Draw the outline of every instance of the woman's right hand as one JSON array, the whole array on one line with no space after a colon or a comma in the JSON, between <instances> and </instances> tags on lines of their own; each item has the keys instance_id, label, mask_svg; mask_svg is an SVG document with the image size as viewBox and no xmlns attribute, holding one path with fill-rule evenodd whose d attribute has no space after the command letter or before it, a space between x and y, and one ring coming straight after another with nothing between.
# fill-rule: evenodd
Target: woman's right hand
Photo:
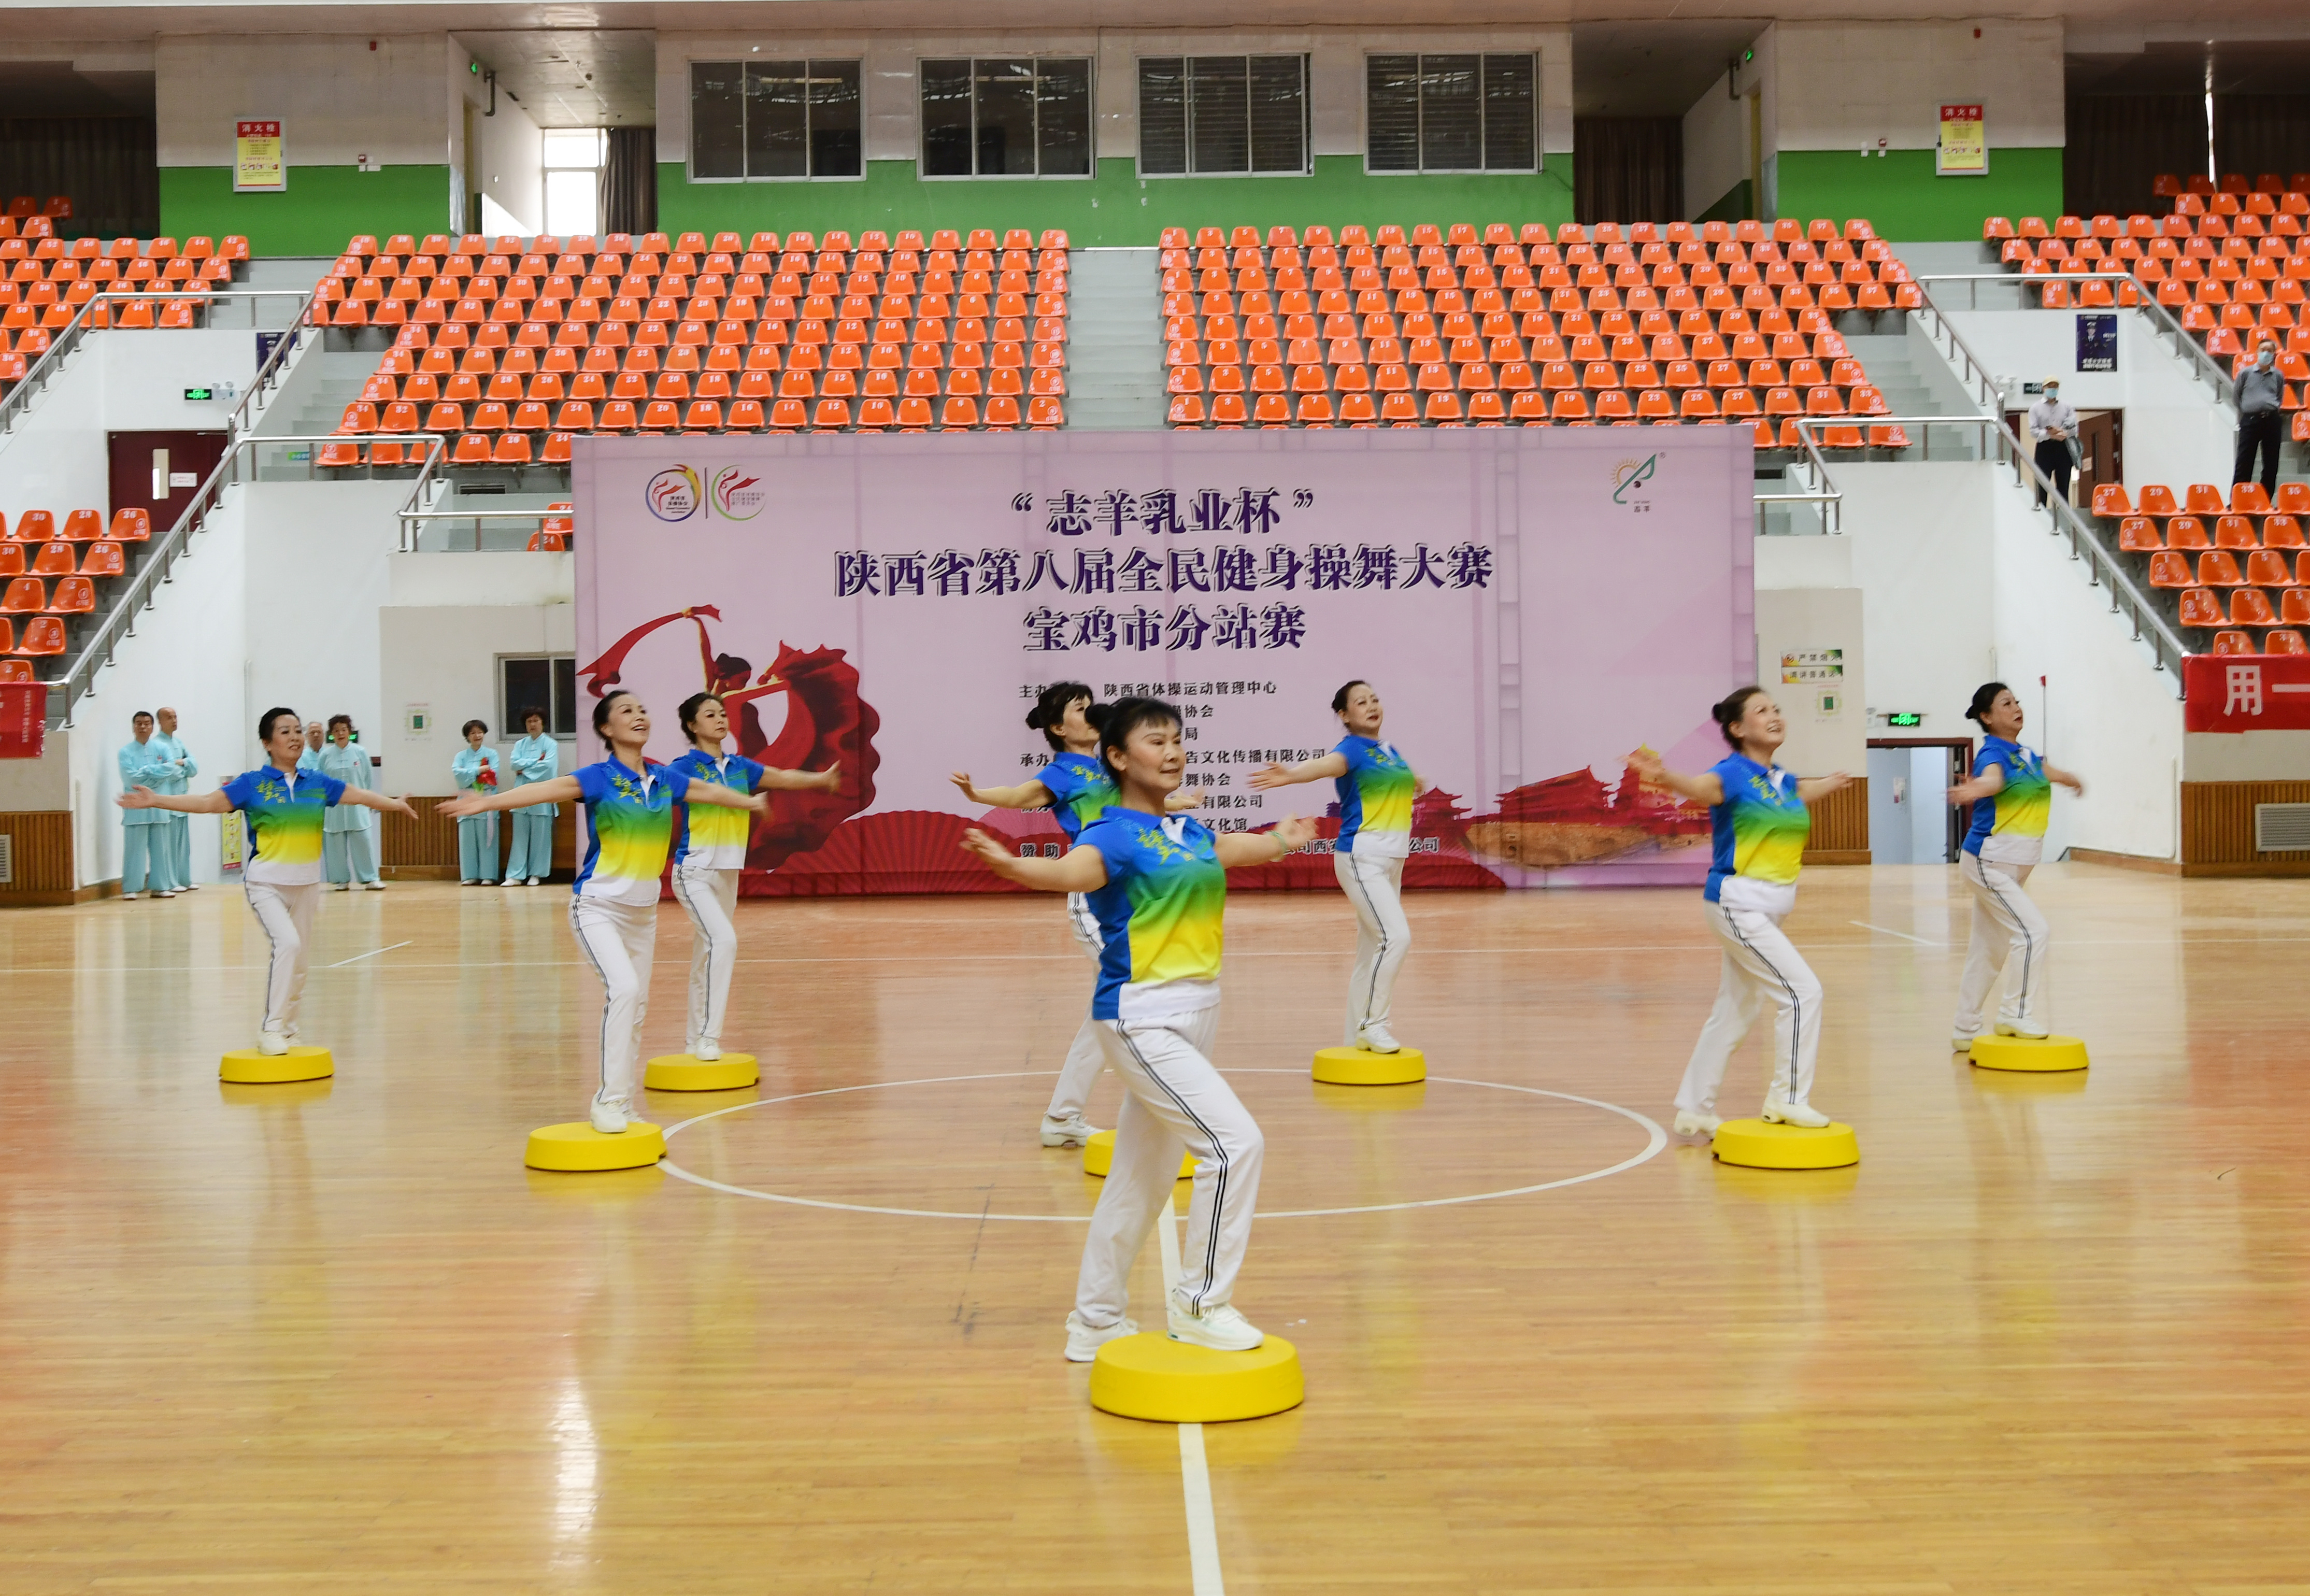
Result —
<instances>
[{"instance_id":1,"label":"woman's right hand","mask_svg":"<svg viewBox=\"0 0 2310 1596\"><path fill-rule=\"evenodd\" d=\"M1249 774L1245 784L1253 790L1264 791L1292 784L1292 779L1287 768L1279 763L1271 763Z\"/></svg>"}]
</instances>

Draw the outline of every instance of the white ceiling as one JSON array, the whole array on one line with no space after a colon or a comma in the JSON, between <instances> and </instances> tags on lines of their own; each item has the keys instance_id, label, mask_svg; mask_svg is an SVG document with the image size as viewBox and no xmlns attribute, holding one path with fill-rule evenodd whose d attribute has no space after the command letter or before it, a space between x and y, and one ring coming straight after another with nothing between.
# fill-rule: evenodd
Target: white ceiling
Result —
<instances>
[{"instance_id":1,"label":"white ceiling","mask_svg":"<svg viewBox=\"0 0 2310 1596\"><path fill-rule=\"evenodd\" d=\"M456 39L477 60L496 74L499 92L508 92L540 127L586 127L653 125L655 118L656 40L654 33L639 30L563 29L530 31L459 31Z\"/></svg>"}]
</instances>

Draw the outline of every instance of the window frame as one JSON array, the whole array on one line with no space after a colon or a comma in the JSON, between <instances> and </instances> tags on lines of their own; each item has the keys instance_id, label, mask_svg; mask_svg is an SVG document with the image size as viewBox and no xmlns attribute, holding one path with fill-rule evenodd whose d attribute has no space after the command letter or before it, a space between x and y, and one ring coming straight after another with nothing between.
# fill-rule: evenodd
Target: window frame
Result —
<instances>
[{"instance_id":1,"label":"window frame","mask_svg":"<svg viewBox=\"0 0 2310 1596\"><path fill-rule=\"evenodd\" d=\"M547 665L548 701L546 705L547 733L560 742L575 743L577 734L578 690L575 681L575 654L549 651L515 651L493 655L494 686L501 742L515 742L526 733L515 719L523 707L510 702L507 667L509 664L542 662ZM570 679L567 704L561 702L561 671L556 668L566 660ZM557 729L557 722L566 709L571 729L566 732Z\"/></svg>"},{"instance_id":2,"label":"window frame","mask_svg":"<svg viewBox=\"0 0 2310 1596\"><path fill-rule=\"evenodd\" d=\"M1168 181L1188 178L1220 180L1237 178L1288 179L1314 177L1316 154L1313 137L1312 49L1225 51L1204 56L1153 52L1133 56L1133 94L1139 144L1134 155L1138 178L1147 181ZM1300 64L1301 145L1303 163L1298 170L1263 170L1249 166L1239 171L1203 172L1194 169L1194 126L1192 64L1198 59L1227 58L1244 61L1247 84L1252 60L1295 57ZM1142 63L1149 60L1177 60L1182 65L1185 165L1180 171L1149 172L1145 160L1145 117L1140 99ZM1246 126L1247 160L1255 159L1250 144L1251 119L1247 98Z\"/></svg>"},{"instance_id":3,"label":"window frame","mask_svg":"<svg viewBox=\"0 0 2310 1596\"><path fill-rule=\"evenodd\" d=\"M727 57L719 53L692 58L684 63L692 74L686 87L689 117L683 163L685 183L708 185L741 184L862 183L866 180L868 164L867 142L870 111L868 98L872 75L865 71L865 56L802 56L782 52ZM858 82L859 168L855 174L784 176L756 176L748 171L735 177L699 177L696 170L697 129L695 69L700 65L733 65L740 71L738 143L741 164L744 165L747 152L745 67L774 63L803 65L806 82L812 69L819 64L851 65L856 69ZM808 98L805 92L804 149L809 150Z\"/></svg>"},{"instance_id":4,"label":"window frame","mask_svg":"<svg viewBox=\"0 0 2310 1596\"><path fill-rule=\"evenodd\" d=\"M986 55L917 54L914 63L917 182L996 182L1090 181L1098 178L1099 71L1099 55L1077 56L1068 52L1029 50ZM978 65L983 61L1020 61L1034 64L1036 89L1031 98L1035 112L1036 171L1030 174L996 173L931 174L928 170L928 118L923 114L924 65L929 63L968 63L971 87L970 146L974 169L978 156ZM1081 62L1086 83L1085 123L1089 144L1086 172L1046 174L1040 169L1041 147L1040 128L1042 65L1045 61Z\"/></svg>"},{"instance_id":5,"label":"window frame","mask_svg":"<svg viewBox=\"0 0 2310 1596\"><path fill-rule=\"evenodd\" d=\"M1360 105L1364 175L1385 178L1431 176L1486 177L1519 177L1539 175L1546 167L1543 136L1541 50L1536 46L1527 49L1365 49ZM1489 140L1484 88L1487 61L1498 57L1522 57L1530 60L1532 71L1531 129L1533 160L1529 167L1429 167L1425 162L1426 127L1425 62L1431 57L1473 56L1476 61L1476 93L1479 160ZM1415 117L1415 146L1421 150L1420 164L1408 168L1375 169L1371 161L1371 119L1370 63L1375 57L1408 56L1415 58L1414 79L1421 83Z\"/></svg>"}]
</instances>

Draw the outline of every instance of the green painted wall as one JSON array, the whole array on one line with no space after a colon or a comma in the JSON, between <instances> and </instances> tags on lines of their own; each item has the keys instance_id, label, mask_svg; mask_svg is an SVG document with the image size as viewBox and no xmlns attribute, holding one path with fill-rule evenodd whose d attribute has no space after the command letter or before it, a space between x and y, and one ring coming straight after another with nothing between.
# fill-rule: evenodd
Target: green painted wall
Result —
<instances>
[{"instance_id":1,"label":"green painted wall","mask_svg":"<svg viewBox=\"0 0 2310 1596\"><path fill-rule=\"evenodd\" d=\"M2052 218L2062 209L2062 150L2056 148L1992 149L1988 176L1978 178L1936 178L1933 151L1901 150L1863 159L1856 150L1839 152L1779 152L1777 158L1776 215L1803 219L1864 217L1879 236L1893 240L1977 240L1984 217L2031 214Z\"/></svg>"},{"instance_id":2,"label":"green painted wall","mask_svg":"<svg viewBox=\"0 0 2310 1596\"><path fill-rule=\"evenodd\" d=\"M357 234L427 233L448 230L451 172L447 165L388 166L378 172L363 172L350 167L291 165L285 193L236 194L230 168L162 168L159 173L161 231L172 237L243 235L255 255L335 256Z\"/></svg>"},{"instance_id":3,"label":"green painted wall","mask_svg":"<svg viewBox=\"0 0 2310 1596\"><path fill-rule=\"evenodd\" d=\"M1153 246L1163 226L1294 225L1468 221L1560 223L1573 220L1571 156L1550 153L1542 174L1369 178L1359 156L1319 157L1312 176L1138 179L1133 159L1100 160L1096 178L1083 180L920 180L912 161L870 161L863 182L690 184L678 163L659 168L659 228L669 232L957 228L994 226L1065 229L1073 246Z\"/></svg>"},{"instance_id":4,"label":"green painted wall","mask_svg":"<svg viewBox=\"0 0 2310 1596\"><path fill-rule=\"evenodd\" d=\"M1730 222L1755 218L1750 181L1743 178L1706 210L1693 219L1698 221L1723 221Z\"/></svg>"}]
</instances>

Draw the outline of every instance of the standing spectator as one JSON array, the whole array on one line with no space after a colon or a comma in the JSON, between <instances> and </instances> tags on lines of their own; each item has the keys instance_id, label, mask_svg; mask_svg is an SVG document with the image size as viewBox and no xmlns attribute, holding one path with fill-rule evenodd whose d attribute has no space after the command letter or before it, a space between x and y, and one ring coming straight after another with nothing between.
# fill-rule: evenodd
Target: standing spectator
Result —
<instances>
[{"instance_id":1,"label":"standing spectator","mask_svg":"<svg viewBox=\"0 0 2310 1596\"><path fill-rule=\"evenodd\" d=\"M2051 479L2057 491L2067 503L2073 462L2072 441L2079 423L2074 408L2060 401L2060 378L2049 377L2044 383L2041 400L2028 412L2028 425L2036 445L2034 457L2038 469ZM2040 491L2036 502L2042 507L2045 499Z\"/></svg>"},{"instance_id":2,"label":"standing spectator","mask_svg":"<svg viewBox=\"0 0 2310 1596\"><path fill-rule=\"evenodd\" d=\"M180 795L187 794L189 778L198 774L197 765L176 733L179 719L172 707L163 706L157 709L157 733L152 742L171 770L165 783L153 787L157 794ZM191 891L199 889L190 872L189 841L189 816L180 812L160 811L167 815L171 880L178 890Z\"/></svg>"},{"instance_id":3,"label":"standing spectator","mask_svg":"<svg viewBox=\"0 0 2310 1596\"><path fill-rule=\"evenodd\" d=\"M458 820L460 877L462 885L489 885L496 874L497 843L493 813L483 812ZM472 719L462 727L467 744L453 757L453 774L458 792L479 790L486 795L496 793L499 782L496 751L485 746L488 726L481 719Z\"/></svg>"},{"instance_id":4,"label":"standing spectator","mask_svg":"<svg viewBox=\"0 0 2310 1596\"><path fill-rule=\"evenodd\" d=\"M366 809L341 803L325 810L323 828L324 861L326 878L338 890L382 889L377 868L378 853ZM342 714L331 716L327 724L329 740L318 755L317 768L321 775L343 783L347 789L371 791L372 767L369 754L355 742L355 733L349 716Z\"/></svg>"},{"instance_id":5,"label":"standing spectator","mask_svg":"<svg viewBox=\"0 0 2310 1596\"><path fill-rule=\"evenodd\" d=\"M319 756L326 743L326 730L323 721L316 720L307 723L305 729L305 748L299 757L297 767L300 771L316 772L319 768Z\"/></svg>"},{"instance_id":6,"label":"standing spectator","mask_svg":"<svg viewBox=\"0 0 2310 1596\"><path fill-rule=\"evenodd\" d=\"M124 845L121 882L123 901L135 900L147 889L156 898L171 898L176 895L169 871L166 811L131 809L124 812ZM123 794L132 793L139 787L153 787L169 771L152 741L155 719L150 712L139 710L132 717L134 739L118 751L117 759Z\"/></svg>"},{"instance_id":7,"label":"standing spectator","mask_svg":"<svg viewBox=\"0 0 2310 1596\"><path fill-rule=\"evenodd\" d=\"M2237 450L2232 475L2233 483L2253 482L2256 453L2262 455L2260 481L2266 495L2276 493L2280 451L2283 436L2283 384L2276 367L2278 350L2275 341L2266 336L2260 340L2254 361L2237 377L2234 393L2239 418Z\"/></svg>"},{"instance_id":8,"label":"standing spectator","mask_svg":"<svg viewBox=\"0 0 2310 1596\"><path fill-rule=\"evenodd\" d=\"M504 886L537 885L551 870L553 821L558 815L558 803L541 803L508 811L511 833ZM558 742L546 733L543 712L533 707L524 712L525 734L512 748L508 761L514 773L515 789L552 779L558 773Z\"/></svg>"}]
</instances>

